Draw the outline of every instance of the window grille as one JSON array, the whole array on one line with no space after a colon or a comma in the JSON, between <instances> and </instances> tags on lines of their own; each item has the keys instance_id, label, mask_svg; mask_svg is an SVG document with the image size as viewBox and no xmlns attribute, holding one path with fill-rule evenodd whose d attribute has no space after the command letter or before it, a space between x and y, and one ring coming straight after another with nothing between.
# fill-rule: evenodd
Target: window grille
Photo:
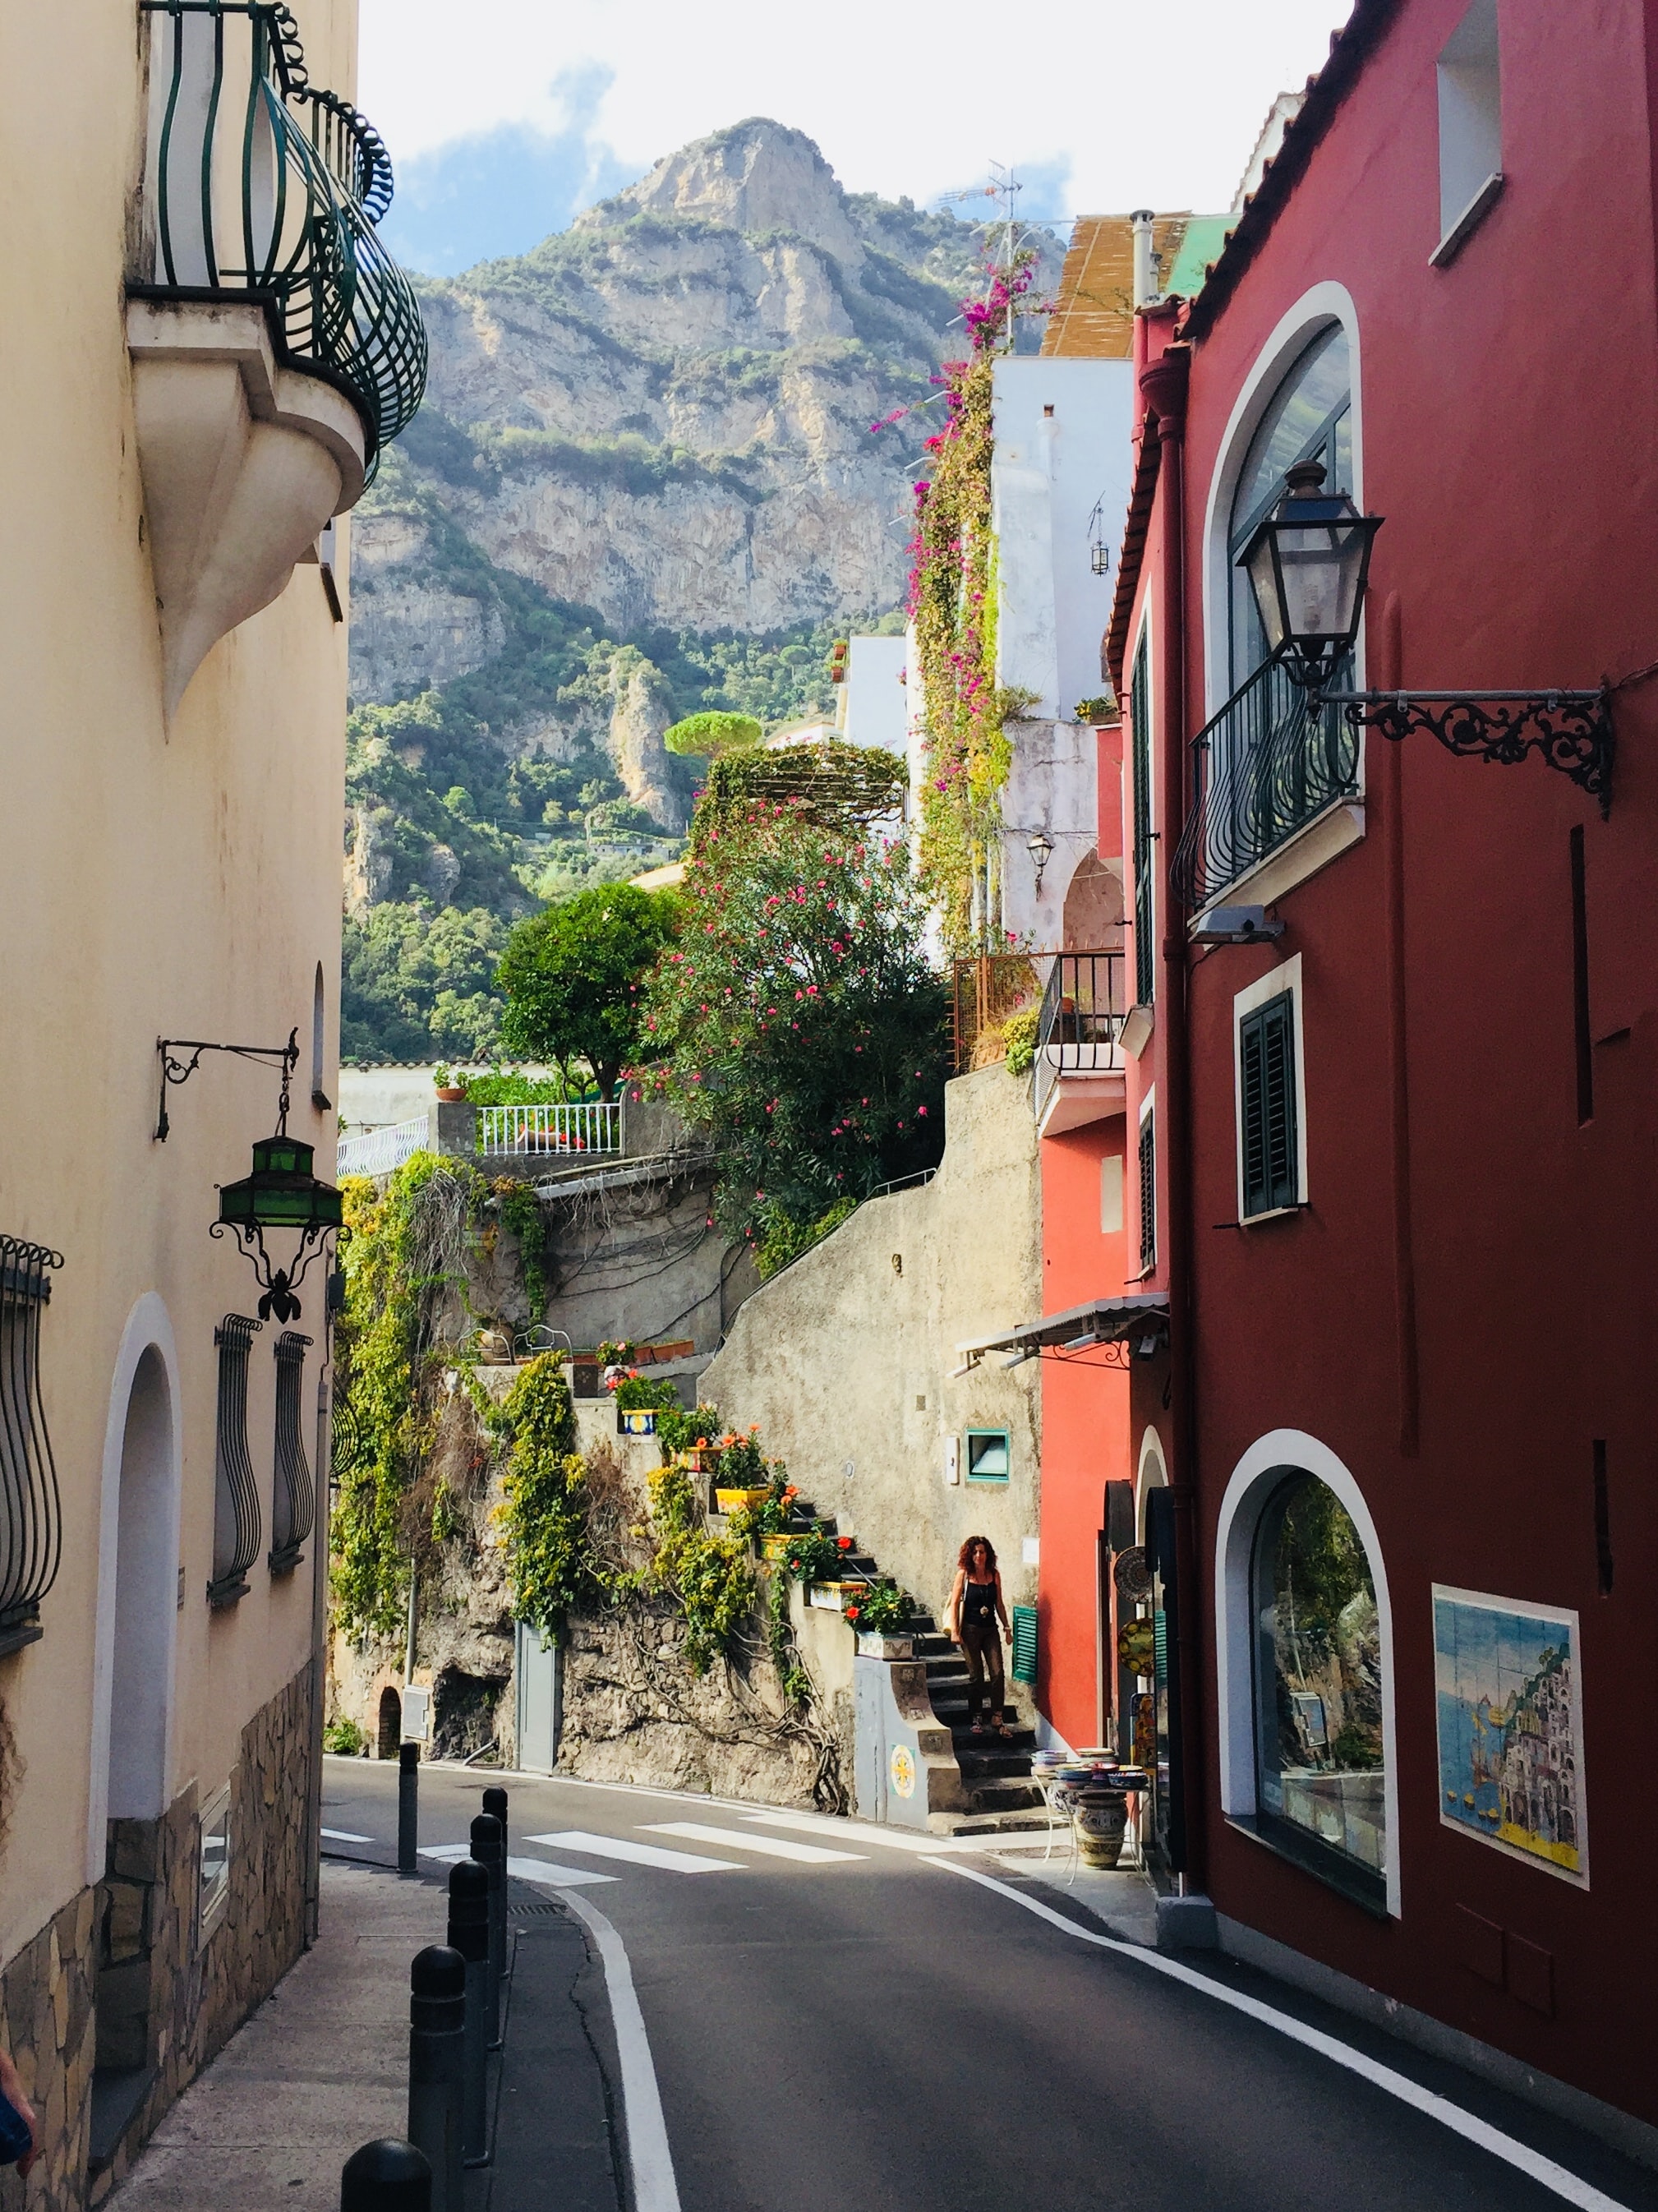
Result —
<instances>
[{"instance_id":1,"label":"window grille","mask_svg":"<svg viewBox=\"0 0 1658 2212\"><path fill-rule=\"evenodd\" d=\"M39 1639L39 1604L56 1579L61 1549L60 1498L39 1388L39 1351L41 1316L51 1295L50 1272L63 1266L63 1255L40 1245L0 1234L0 1655Z\"/></svg>"},{"instance_id":2,"label":"window grille","mask_svg":"<svg viewBox=\"0 0 1658 2212\"><path fill-rule=\"evenodd\" d=\"M287 1573L298 1564L313 1522L313 1498L311 1472L306 1458L301 1428L302 1381L305 1356L313 1340L293 1331L284 1331L273 1348L276 1370L272 1529L273 1545L267 1561L272 1576Z\"/></svg>"},{"instance_id":3,"label":"window grille","mask_svg":"<svg viewBox=\"0 0 1658 2212\"><path fill-rule=\"evenodd\" d=\"M1242 1215L1247 1218L1295 1205L1298 1200L1298 1138L1296 1089L1293 994L1287 990L1242 1018L1239 1026L1240 1101L1242 1119Z\"/></svg>"},{"instance_id":4,"label":"window grille","mask_svg":"<svg viewBox=\"0 0 1658 2212\"><path fill-rule=\"evenodd\" d=\"M1155 1265L1157 1254L1154 1115L1148 1114L1141 1122L1139 1142L1139 1259L1142 1273L1149 1273Z\"/></svg>"},{"instance_id":5,"label":"window grille","mask_svg":"<svg viewBox=\"0 0 1658 2212\"><path fill-rule=\"evenodd\" d=\"M1132 679L1130 705L1133 741L1133 799L1136 1003L1145 1006L1152 1004L1155 982L1151 790L1151 756L1150 726L1151 708L1147 634L1143 627L1135 656Z\"/></svg>"},{"instance_id":6,"label":"window grille","mask_svg":"<svg viewBox=\"0 0 1658 2212\"><path fill-rule=\"evenodd\" d=\"M214 1332L218 1352L217 1416L213 1575L206 1594L216 1607L234 1603L247 1592L246 1574L257 1556L261 1534L261 1513L247 1441L247 1379L252 1337L263 1325L257 1320L230 1313Z\"/></svg>"}]
</instances>

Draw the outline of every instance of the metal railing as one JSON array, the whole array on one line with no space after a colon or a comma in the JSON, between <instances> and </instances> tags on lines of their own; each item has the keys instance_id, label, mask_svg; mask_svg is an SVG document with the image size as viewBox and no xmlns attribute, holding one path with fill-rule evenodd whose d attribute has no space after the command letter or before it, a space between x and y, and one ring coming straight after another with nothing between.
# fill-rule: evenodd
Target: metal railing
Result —
<instances>
[{"instance_id":1,"label":"metal railing","mask_svg":"<svg viewBox=\"0 0 1658 2212\"><path fill-rule=\"evenodd\" d=\"M970 1069L979 1037L985 1030L999 1027L1005 1018L1036 997L1040 984L1034 956L1022 953L984 955L952 963L951 1030L953 1073L960 1074Z\"/></svg>"},{"instance_id":2,"label":"metal railing","mask_svg":"<svg viewBox=\"0 0 1658 2212\"><path fill-rule=\"evenodd\" d=\"M213 1571L206 1595L215 1607L234 1603L248 1592L246 1576L258 1552L262 1525L258 1491L248 1446L246 1421L248 1369L252 1340L263 1323L249 1316L228 1313L214 1333L218 1358Z\"/></svg>"},{"instance_id":3,"label":"metal railing","mask_svg":"<svg viewBox=\"0 0 1658 2212\"><path fill-rule=\"evenodd\" d=\"M271 309L286 361L342 388L364 419L369 475L380 449L406 425L420 403L427 375L428 339L411 284L380 241L374 228L392 198L392 166L380 138L352 106L308 82L295 19L281 0L139 0L152 23L150 131L146 184L155 242L152 282L131 288L145 296L255 296Z\"/></svg>"},{"instance_id":4,"label":"metal railing","mask_svg":"<svg viewBox=\"0 0 1658 2212\"><path fill-rule=\"evenodd\" d=\"M293 1330L284 1330L273 1349L276 1369L271 1547L267 1564L273 1577L288 1571L298 1564L314 1520L313 1486L303 1443L301 1391L306 1352L313 1340Z\"/></svg>"},{"instance_id":5,"label":"metal railing","mask_svg":"<svg viewBox=\"0 0 1658 2212\"><path fill-rule=\"evenodd\" d=\"M56 1578L63 1544L61 1502L40 1390L39 1346L42 1318L52 1295L51 1273L64 1266L64 1255L38 1243L0 1234L0 1654L39 1638L39 1607Z\"/></svg>"},{"instance_id":6,"label":"metal railing","mask_svg":"<svg viewBox=\"0 0 1658 2212\"><path fill-rule=\"evenodd\" d=\"M1120 1036L1127 1017L1125 957L1121 951L1092 951L1062 953L1054 957L1042 1003L1033 1067L1033 1107L1039 1121L1056 1085L1064 1076L1121 1072L1124 1064Z\"/></svg>"},{"instance_id":7,"label":"metal railing","mask_svg":"<svg viewBox=\"0 0 1658 2212\"><path fill-rule=\"evenodd\" d=\"M477 1149L479 1153L620 1154L622 1148L622 1109L619 1103L577 1103L482 1107L477 1109Z\"/></svg>"},{"instance_id":8,"label":"metal railing","mask_svg":"<svg viewBox=\"0 0 1658 2212\"><path fill-rule=\"evenodd\" d=\"M429 1143L428 1117L423 1115L338 1140L337 1161L337 1176L390 1174Z\"/></svg>"},{"instance_id":9,"label":"metal railing","mask_svg":"<svg viewBox=\"0 0 1658 2212\"><path fill-rule=\"evenodd\" d=\"M1339 706L1315 701L1278 655L1264 662L1191 741L1192 807L1170 870L1173 892L1187 911L1197 914L1327 806L1357 795L1361 740ZM1352 668L1350 658L1338 666L1327 688L1337 691L1351 685Z\"/></svg>"}]
</instances>

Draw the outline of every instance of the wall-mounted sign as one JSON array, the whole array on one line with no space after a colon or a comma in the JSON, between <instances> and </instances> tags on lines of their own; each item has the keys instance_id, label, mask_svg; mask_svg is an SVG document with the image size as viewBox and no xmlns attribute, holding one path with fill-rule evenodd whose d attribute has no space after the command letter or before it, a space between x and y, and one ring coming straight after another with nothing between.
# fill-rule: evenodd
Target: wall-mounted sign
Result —
<instances>
[{"instance_id":1,"label":"wall-mounted sign","mask_svg":"<svg viewBox=\"0 0 1658 2212\"><path fill-rule=\"evenodd\" d=\"M916 1780L916 1769L914 1755L908 1747L901 1744L893 1747L890 1759L890 1778L892 1789L898 1796L908 1799L914 1796Z\"/></svg>"},{"instance_id":2,"label":"wall-mounted sign","mask_svg":"<svg viewBox=\"0 0 1658 2212\"><path fill-rule=\"evenodd\" d=\"M1583 1772L1581 1654L1577 1613L1433 1585L1440 1821L1587 1887L1588 1871Z\"/></svg>"},{"instance_id":3,"label":"wall-mounted sign","mask_svg":"<svg viewBox=\"0 0 1658 2212\"><path fill-rule=\"evenodd\" d=\"M405 1686L402 1693L402 1740L423 1743L429 1740L431 1692L428 1687L410 1684Z\"/></svg>"}]
</instances>

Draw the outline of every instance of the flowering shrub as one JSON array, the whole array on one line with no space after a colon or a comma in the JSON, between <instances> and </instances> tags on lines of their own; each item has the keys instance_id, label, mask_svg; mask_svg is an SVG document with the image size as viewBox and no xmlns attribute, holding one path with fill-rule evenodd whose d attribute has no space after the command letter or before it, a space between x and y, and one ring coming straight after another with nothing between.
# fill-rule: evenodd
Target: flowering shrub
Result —
<instances>
[{"instance_id":1,"label":"flowering shrub","mask_svg":"<svg viewBox=\"0 0 1658 2212\"><path fill-rule=\"evenodd\" d=\"M802 1583L839 1579L843 1556L836 1539L821 1526L800 1532L786 1552L784 1564L788 1573Z\"/></svg>"},{"instance_id":2,"label":"flowering shrub","mask_svg":"<svg viewBox=\"0 0 1658 2212\"><path fill-rule=\"evenodd\" d=\"M903 1593L890 1578L883 1577L872 1582L844 1604L845 1618L860 1632L890 1634L900 1628L909 1620L910 1606Z\"/></svg>"},{"instance_id":3,"label":"flowering shrub","mask_svg":"<svg viewBox=\"0 0 1658 2212\"><path fill-rule=\"evenodd\" d=\"M724 1430L718 1407L700 1403L688 1412L676 1406L659 1411L655 1431L665 1464L679 1453L699 1446L716 1445Z\"/></svg>"},{"instance_id":4,"label":"flowering shrub","mask_svg":"<svg viewBox=\"0 0 1658 2212\"><path fill-rule=\"evenodd\" d=\"M615 1403L619 1410L663 1410L678 1406L677 1392L672 1382L665 1378L652 1380L632 1373L621 1380L615 1388Z\"/></svg>"},{"instance_id":5,"label":"flowering shrub","mask_svg":"<svg viewBox=\"0 0 1658 2212\"><path fill-rule=\"evenodd\" d=\"M651 976L642 1017L647 1048L661 1056L633 1077L637 1091L668 1098L719 1156L716 1212L729 1231L756 1244L820 1218L838 1202L934 1164L942 1147L946 994L924 956L926 908L902 848L814 818L803 799L754 803L740 812L699 821L681 900L681 931Z\"/></svg>"}]
</instances>

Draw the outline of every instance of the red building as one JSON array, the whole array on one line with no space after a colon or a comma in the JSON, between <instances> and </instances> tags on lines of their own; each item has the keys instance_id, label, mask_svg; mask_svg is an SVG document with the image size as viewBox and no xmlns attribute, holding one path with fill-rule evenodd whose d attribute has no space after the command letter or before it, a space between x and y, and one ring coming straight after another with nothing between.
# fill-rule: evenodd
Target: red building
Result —
<instances>
[{"instance_id":1,"label":"red building","mask_svg":"<svg viewBox=\"0 0 1658 2212\"><path fill-rule=\"evenodd\" d=\"M1137 477L1108 650L1126 721L1138 1050L1127 1069L1131 1276L1169 1297L1169 1349L1130 1364L1132 1455L1162 1611L1160 1832L1170 1866L1213 1901L1224 1947L1381 2018L1392 2027L1613 2132L1658 2118L1648 1994L1658 1973L1658 1923L1649 1906L1658 1778L1635 1743L1655 1665L1658 1446L1653 1416L1658 1019L1658 17L1635 0L1563 9L1483 0L1361 0L1199 295L1142 312ZM1352 652L1319 684L1267 642L1242 559L1303 461L1381 523ZM1331 702L1327 692L1406 694L1384 733L1380 702Z\"/></svg>"}]
</instances>

